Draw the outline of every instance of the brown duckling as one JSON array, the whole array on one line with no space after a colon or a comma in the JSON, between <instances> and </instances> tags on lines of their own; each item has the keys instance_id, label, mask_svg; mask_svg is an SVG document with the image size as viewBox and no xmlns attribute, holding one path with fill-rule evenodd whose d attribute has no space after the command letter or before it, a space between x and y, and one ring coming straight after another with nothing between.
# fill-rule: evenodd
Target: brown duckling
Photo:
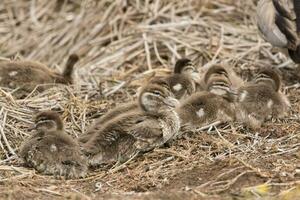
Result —
<instances>
[{"instance_id":1,"label":"brown duckling","mask_svg":"<svg viewBox=\"0 0 300 200\"><path fill-rule=\"evenodd\" d=\"M196 84L199 80L199 74L196 68L189 59L184 58L178 60L175 65L173 74L166 77L154 77L154 78L150 80L150 83L156 84L160 84L172 91L176 98L177 99L182 99L193 94L196 90Z\"/></svg>"},{"instance_id":2,"label":"brown duckling","mask_svg":"<svg viewBox=\"0 0 300 200\"><path fill-rule=\"evenodd\" d=\"M162 86L155 84L149 84L142 88L138 99L139 105L139 109L122 114L103 124L99 123L96 123L89 129L88 134L92 131L92 136L86 143L82 144L82 148L89 157L90 166L96 166L102 164L116 162L123 162L138 154L151 150L162 145L174 137L178 133L180 126L180 119L175 111L175 107L178 103L171 92Z\"/></svg>"},{"instance_id":3,"label":"brown duckling","mask_svg":"<svg viewBox=\"0 0 300 200\"><path fill-rule=\"evenodd\" d=\"M253 80L244 86L238 89L237 106L237 119L249 126L250 128L255 129L260 128L263 122L267 119L271 117L275 117L280 118L285 116L290 106L289 100L287 98L284 94L280 92L281 86L281 81L280 77L278 73L275 69L271 68L262 68L254 78Z\"/></svg>"},{"instance_id":4,"label":"brown duckling","mask_svg":"<svg viewBox=\"0 0 300 200\"><path fill-rule=\"evenodd\" d=\"M45 65L38 62L28 61L6 61L0 62L0 87L4 87L14 89L18 89L13 95L17 98L24 98L35 89L38 85L52 83L68 84L72 84L73 82L72 78L73 68L75 64L79 59L76 54L72 54L68 59L64 72L60 74L51 70ZM46 89L46 86L40 86L36 89L39 91L42 91Z\"/></svg>"},{"instance_id":5,"label":"brown duckling","mask_svg":"<svg viewBox=\"0 0 300 200\"><path fill-rule=\"evenodd\" d=\"M179 114L182 124L188 125L192 127L198 128L218 121L221 122L225 122L234 121L235 117L235 106L227 96L228 95L221 95L215 94L211 92L205 91L200 91L202 92L197 92L192 95L184 101L181 104L176 110Z\"/></svg>"},{"instance_id":6,"label":"brown duckling","mask_svg":"<svg viewBox=\"0 0 300 200\"><path fill-rule=\"evenodd\" d=\"M35 168L39 172L48 175L63 176L68 179L73 178L85 177L87 170L87 161L85 157L81 152L80 147L76 141L70 136L64 132L63 127L63 123L60 117L56 112L50 111L46 111L38 114L35 118L35 126L34 128L36 132L30 138L23 142L20 148L20 156L24 161L27 166Z\"/></svg>"},{"instance_id":7,"label":"brown duckling","mask_svg":"<svg viewBox=\"0 0 300 200\"><path fill-rule=\"evenodd\" d=\"M258 28L262 34L263 38L274 46L288 50L288 54L295 63L300 63L300 8L300 1L296 0L259 0L257 7L257 18Z\"/></svg>"}]
</instances>

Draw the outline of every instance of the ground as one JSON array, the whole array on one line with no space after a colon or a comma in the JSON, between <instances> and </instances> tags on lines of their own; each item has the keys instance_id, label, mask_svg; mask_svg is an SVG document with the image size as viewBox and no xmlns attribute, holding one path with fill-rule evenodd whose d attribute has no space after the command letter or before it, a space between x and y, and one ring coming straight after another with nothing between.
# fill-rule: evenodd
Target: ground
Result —
<instances>
[{"instance_id":1,"label":"ground","mask_svg":"<svg viewBox=\"0 0 300 200\"><path fill-rule=\"evenodd\" d=\"M80 57L80 62L76 65L74 86L64 86L58 85L40 94L35 93L22 100L15 100L10 95L10 91L0 91L0 199L131 199L275 199L296 199L300 194L300 155L299 151L300 141L299 127L300 93L297 89L299 80L296 66L283 54L262 39L258 33L255 20L256 1L232 0L156 0L80 1L70 0L66 1L26 0L15 1L5 0L0 4L0 53L1 59L32 59L46 64L54 70L61 71L70 53L77 53ZM258 67L269 65L278 67L283 71L284 85L283 90L288 96L293 107L285 119L273 119L266 122L260 130L253 131L237 123L223 125L200 131L183 128L180 137L161 148L156 149L118 168L111 169L111 166L91 170L86 178L75 180L64 180L39 174L32 169L25 168L17 157L19 144L31 134L28 129L32 123L32 115L38 110L52 109L61 112L66 126L66 131L75 138L84 132L93 120L121 102L129 101L136 98L136 89L154 74L166 74L171 71L176 60L181 57L187 57L193 60L199 69L208 67L215 63L224 62L234 69L245 80L249 80Z\"/></svg>"}]
</instances>

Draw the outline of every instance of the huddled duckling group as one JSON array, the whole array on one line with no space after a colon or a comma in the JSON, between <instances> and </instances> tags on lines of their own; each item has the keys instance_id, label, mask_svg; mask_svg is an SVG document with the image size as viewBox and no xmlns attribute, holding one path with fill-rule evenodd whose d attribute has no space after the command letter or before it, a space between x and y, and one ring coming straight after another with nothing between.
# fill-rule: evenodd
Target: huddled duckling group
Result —
<instances>
[{"instance_id":1,"label":"huddled duckling group","mask_svg":"<svg viewBox=\"0 0 300 200\"><path fill-rule=\"evenodd\" d=\"M256 129L262 126L263 122L271 117L282 117L288 112L289 102L287 98L281 91L281 80L277 70L270 67L261 69L251 82L245 82L236 75L234 71L226 65L215 64L200 74L195 65L188 59L179 59L176 63L172 74L167 76L154 77L138 90L137 100L120 105L109 111L94 122L78 139L74 139L65 132L63 122L58 113L51 111L44 111L37 114L34 119L34 134L21 145L19 154L27 166L34 168L40 173L69 178L79 178L85 176L89 167L98 167L104 164L120 164L136 156L161 146L177 137L182 126L188 126L192 128L199 128L215 122L225 123L238 121L243 123L251 128ZM17 94L16 98L24 97L40 84L51 83L72 83L72 70L79 57L74 54L69 57L66 68L63 75L47 70L44 65L26 61L14 61L1 63L0 67L1 87L8 87L22 90L21 96ZM42 87L41 91L48 89Z\"/></svg>"},{"instance_id":2,"label":"huddled duckling group","mask_svg":"<svg viewBox=\"0 0 300 200\"><path fill-rule=\"evenodd\" d=\"M35 168L40 173L69 178L78 178L86 176L89 166L98 167L103 164L122 163L140 154L161 146L173 139L178 135L181 127L187 125L193 128L202 127L215 122L240 122L252 129L259 129L267 119L284 117L288 112L290 105L289 100L281 90L281 79L276 69L269 67L260 69L252 81L244 82L230 67L218 64L212 66L203 73L199 73L196 66L188 59L181 59L176 62L172 75L162 77L154 77L139 90L137 100L118 106L96 120L86 132L77 139L72 138L64 130L63 121L57 113L52 111L39 112L34 118L34 134L21 145L19 154L27 166ZM260 0L258 4L258 26L265 39L275 46L286 48L294 61L299 63L300 51L299 35L300 25L299 11L300 5L298 1ZM79 57L73 53L69 58L64 72L60 74L49 70L44 64L28 61L10 61L0 62L0 87L13 89L15 98L24 98L34 90L42 91L47 89L52 83L69 84L73 82L72 77L73 68Z\"/></svg>"}]
</instances>

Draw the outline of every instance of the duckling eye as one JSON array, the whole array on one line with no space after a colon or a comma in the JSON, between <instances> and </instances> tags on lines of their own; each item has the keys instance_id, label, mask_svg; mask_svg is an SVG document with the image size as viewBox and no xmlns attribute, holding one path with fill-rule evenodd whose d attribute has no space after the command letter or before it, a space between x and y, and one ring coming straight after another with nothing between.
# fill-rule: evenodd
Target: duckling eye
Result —
<instances>
[{"instance_id":1,"label":"duckling eye","mask_svg":"<svg viewBox=\"0 0 300 200\"><path fill-rule=\"evenodd\" d=\"M154 94L158 96L162 96L161 92L156 90L152 92L154 93L152 94Z\"/></svg>"}]
</instances>

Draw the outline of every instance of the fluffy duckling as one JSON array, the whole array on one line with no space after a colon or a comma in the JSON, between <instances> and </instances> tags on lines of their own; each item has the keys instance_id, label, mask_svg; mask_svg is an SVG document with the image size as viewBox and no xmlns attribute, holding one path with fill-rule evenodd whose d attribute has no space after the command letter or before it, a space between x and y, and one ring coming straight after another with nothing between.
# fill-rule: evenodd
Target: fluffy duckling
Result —
<instances>
[{"instance_id":1,"label":"fluffy duckling","mask_svg":"<svg viewBox=\"0 0 300 200\"><path fill-rule=\"evenodd\" d=\"M192 94L194 91L194 87L191 81L185 77L180 75L179 75L177 80L175 80L175 77L176 76L170 75L172 76L162 77L155 77L150 80L148 84L154 84L164 88L169 91L170 91L174 94L175 98L179 99L187 94ZM109 121L113 120L113 119L121 114L122 114L135 111L140 109L139 103L138 101L134 101L128 103L122 104L110 110L98 119L96 123L98 124L102 124L102 125ZM93 132L88 131L79 137L79 142L83 143L87 142L92 135ZM188 87L184 87L184 90L178 91L172 90L170 87L175 84L175 81L177 82L176 83L181 84ZM140 90L144 87L141 87L137 93L138 93L142 92Z\"/></svg>"},{"instance_id":2,"label":"fluffy duckling","mask_svg":"<svg viewBox=\"0 0 300 200\"><path fill-rule=\"evenodd\" d=\"M278 73L275 69L271 68L262 68L255 77L253 81L238 89L237 106L237 119L249 126L250 128L255 129L260 128L263 122L267 119L271 117L278 117L280 118L285 116L290 106L289 100L287 98L284 94L280 92L281 86L281 81L280 77Z\"/></svg>"},{"instance_id":3,"label":"fluffy duckling","mask_svg":"<svg viewBox=\"0 0 300 200\"><path fill-rule=\"evenodd\" d=\"M300 34L299 36L300 28L300 1L296 0L259 0L257 7L257 16L258 28L262 34L263 38L274 46L288 50L288 53L294 62L300 63Z\"/></svg>"},{"instance_id":4,"label":"fluffy duckling","mask_svg":"<svg viewBox=\"0 0 300 200\"><path fill-rule=\"evenodd\" d=\"M188 125L191 127L198 128L212 123L217 121L224 122L234 121L235 117L235 107L231 100L232 99L228 99L227 95L221 95L206 91L200 91L202 92L197 92L192 95L184 101L181 104L176 110L179 114L182 124Z\"/></svg>"},{"instance_id":5,"label":"fluffy duckling","mask_svg":"<svg viewBox=\"0 0 300 200\"><path fill-rule=\"evenodd\" d=\"M156 84L160 84L172 91L173 94L175 95L176 99L182 99L193 94L196 90L196 83L199 82L199 74L196 68L189 59L184 58L178 60L175 65L173 74L166 77L155 77L149 81L151 82L149 83Z\"/></svg>"},{"instance_id":6,"label":"fluffy duckling","mask_svg":"<svg viewBox=\"0 0 300 200\"><path fill-rule=\"evenodd\" d=\"M36 88L37 85L51 83L72 84L72 76L73 68L75 64L79 59L76 54L72 54L69 58L66 65L64 72L60 74L51 70L45 65L38 62L28 61L6 61L0 62L0 87L4 87L13 89L17 89L17 92L13 93L16 98L23 98L25 97ZM40 92L46 89L46 86L41 86L37 88Z\"/></svg>"},{"instance_id":7,"label":"fluffy duckling","mask_svg":"<svg viewBox=\"0 0 300 200\"><path fill-rule=\"evenodd\" d=\"M27 140L23 142L20 148L20 156L24 161L27 166L35 168L39 172L48 175L63 176L68 179L70 178L74 178L85 177L87 170L87 161L85 157L81 152L80 147L76 141L70 136L65 133L63 129L63 123L60 117L57 113L50 111L46 111L38 114L35 118L35 127L36 133Z\"/></svg>"},{"instance_id":8,"label":"fluffy duckling","mask_svg":"<svg viewBox=\"0 0 300 200\"><path fill-rule=\"evenodd\" d=\"M133 157L139 153L142 153L153 149L162 145L174 137L178 133L180 126L180 119L175 111L175 107L178 103L171 92L162 86L155 84L149 84L141 89L138 100L139 104L139 109L119 115L110 121L108 121L104 124L96 123L91 127L87 134L92 133L92 137L85 143L81 146L89 157L90 165L95 166L106 163L119 162L123 162Z\"/></svg>"}]
</instances>

